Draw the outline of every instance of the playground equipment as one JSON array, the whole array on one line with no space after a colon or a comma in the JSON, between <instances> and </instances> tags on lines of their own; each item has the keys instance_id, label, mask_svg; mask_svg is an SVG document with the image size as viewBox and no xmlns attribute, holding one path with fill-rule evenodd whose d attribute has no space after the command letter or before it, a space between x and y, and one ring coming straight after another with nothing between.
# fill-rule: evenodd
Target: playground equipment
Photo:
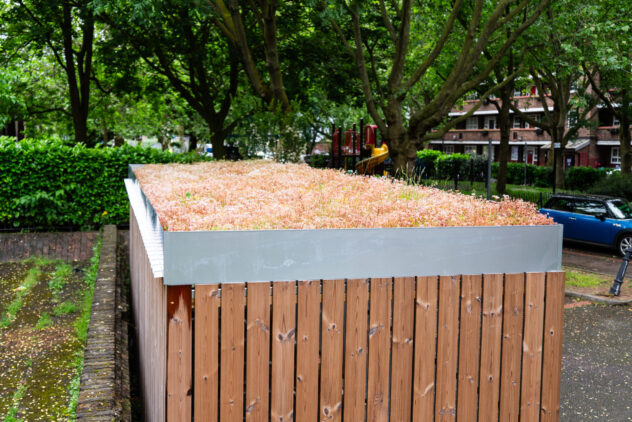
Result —
<instances>
[{"instance_id":1,"label":"playground equipment","mask_svg":"<svg viewBox=\"0 0 632 422\"><path fill-rule=\"evenodd\" d=\"M335 125L332 125L332 165L334 168L351 169L355 169L358 174L368 175L373 174L377 171L379 166L387 160L388 156L388 145L377 140L377 125L365 125L362 119L359 126L364 129L358 132L355 123L352 129L344 131L344 141L341 139L343 131L341 126L336 129Z\"/></svg>"}]
</instances>

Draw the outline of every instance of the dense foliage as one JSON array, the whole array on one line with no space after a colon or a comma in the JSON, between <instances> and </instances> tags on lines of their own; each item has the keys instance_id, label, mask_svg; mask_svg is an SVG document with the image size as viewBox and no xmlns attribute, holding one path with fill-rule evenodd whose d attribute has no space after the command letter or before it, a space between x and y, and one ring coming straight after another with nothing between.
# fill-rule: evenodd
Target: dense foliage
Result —
<instances>
[{"instance_id":1,"label":"dense foliage","mask_svg":"<svg viewBox=\"0 0 632 422\"><path fill-rule=\"evenodd\" d=\"M183 162L191 162L201 159L195 154L176 154L149 148L125 146L118 148L88 148L81 144L68 144L56 139L35 140L29 139L16 143L13 138L0 138L0 225L6 227L37 228L56 226L71 226L78 227L114 223L122 223L128 220L128 203L123 181L128 174L128 164Z\"/></svg>"},{"instance_id":2,"label":"dense foliage","mask_svg":"<svg viewBox=\"0 0 632 422\"><path fill-rule=\"evenodd\" d=\"M589 193L605 195L625 198L629 201L632 201L632 176L616 172L600 179L596 184L589 189Z\"/></svg>"}]
</instances>

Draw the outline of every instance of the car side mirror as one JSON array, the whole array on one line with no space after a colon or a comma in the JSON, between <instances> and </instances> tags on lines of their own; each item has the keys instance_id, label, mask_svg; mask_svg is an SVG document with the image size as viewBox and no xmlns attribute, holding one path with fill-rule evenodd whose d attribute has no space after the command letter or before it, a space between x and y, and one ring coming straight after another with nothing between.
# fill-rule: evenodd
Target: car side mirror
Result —
<instances>
[{"instance_id":1,"label":"car side mirror","mask_svg":"<svg viewBox=\"0 0 632 422\"><path fill-rule=\"evenodd\" d=\"M601 221L605 221L605 220L607 216L606 212L601 214L594 216Z\"/></svg>"}]
</instances>

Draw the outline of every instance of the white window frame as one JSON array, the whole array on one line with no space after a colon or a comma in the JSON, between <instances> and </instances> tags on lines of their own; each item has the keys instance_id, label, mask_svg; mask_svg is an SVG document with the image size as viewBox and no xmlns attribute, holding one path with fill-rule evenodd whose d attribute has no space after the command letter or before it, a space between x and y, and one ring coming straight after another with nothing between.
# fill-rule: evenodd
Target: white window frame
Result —
<instances>
[{"instance_id":1,"label":"white window frame","mask_svg":"<svg viewBox=\"0 0 632 422\"><path fill-rule=\"evenodd\" d=\"M488 145L484 145L483 148L483 154L481 155L487 156L488 154ZM495 156L495 149L493 145L492 144L491 153L491 157L492 161L494 160Z\"/></svg>"},{"instance_id":2,"label":"white window frame","mask_svg":"<svg viewBox=\"0 0 632 422\"><path fill-rule=\"evenodd\" d=\"M477 155L477 146L475 145L465 145L464 148L464 154Z\"/></svg>"},{"instance_id":3,"label":"white window frame","mask_svg":"<svg viewBox=\"0 0 632 422\"><path fill-rule=\"evenodd\" d=\"M496 122L496 117L494 116L490 117L486 117L485 120L485 126L484 124L485 129L497 129Z\"/></svg>"},{"instance_id":4,"label":"white window frame","mask_svg":"<svg viewBox=\"0 0 632 422\"><path fill-rule=\"evenodd\" d=\"M611 150L611 164L619 164L621 163L620 148L621 147L612 147Z\"/></svg>"},{"instance_id":5,"label":"white window frame","mask_svg":"<svg viewBox=\"0 0 632 422\"><path fill-rule=\"evenodd\" d=\"M443 153L446 154L453 154L454 152L454 145L443 145L442 150Z\"/></svg>"},{"instance_id":6,"label":"white window frame","mask_svg":"<svg viewBox=\"0 0 632 422\"><path fill-rule=\"evenodd\" d=\"M518 161L519 146L512 146L511 149L511 161Z\"/></svg>"},{"instance_id":7,"label":"white window frame","mask_svg":"<svg viewBox=\"0 0 632 422\"><path fill-rule=\"evenodd\" d=\"M478 117L468 117L466 120L466 130L478 130Z\"/></svg>"},{"instance_id":8,"label":"white window frame","mask_svg":"<svg viewBox=\"0 0 632 422\"><path fill-rule=\"evenodd\" d=\"M522 89L514 89L513 97L518 97L523 96L522 93Z\"/></svg>"},{"instance_id":9,"label":"white window frame","mask_svg":"<svg viewBox=\"0 0 632 422\"><path fill-rule=\"evenodd\" d=\"M513 117L512 124L512 128L516 129L517 128L521 128L521 119L517 116L514 115Z\"/></svg>"},{"instance_id":10,"label":"white window frame","mask_svg":"<svg viewBox=\"0 0 632 422\"><path fill-rule=\"evenodd\" d=\"M613 121L612 126L618 127L619 125L620 127L620 122L618 118L617 117L613 115Z\"/></svg>"}]
</instances>

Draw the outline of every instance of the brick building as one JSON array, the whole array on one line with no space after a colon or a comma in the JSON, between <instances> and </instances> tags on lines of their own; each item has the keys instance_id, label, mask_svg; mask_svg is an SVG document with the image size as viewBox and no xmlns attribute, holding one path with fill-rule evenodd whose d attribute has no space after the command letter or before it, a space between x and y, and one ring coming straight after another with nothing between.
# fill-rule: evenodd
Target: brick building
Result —
<instances>
[{"instance_id":1,"label":"brick building","mask_svg":"<svg viewBox=\"0 0 632 422\"><path fill-rule=\"evenodd\" d=\"M598 107L592 118L594 122L592 126L580 128L576 138L568 143L563 152L565 166L616 167L620 164L619 133L619 122L608 109ZM492 142L492 157L497 162L500 140L500 131L498 127L498 111L494 104L488 103L482 105L473 115L457 125L440 139L431 141L427 147L449 153L486 154L490 138ZM552 153L550 136L541 129L532 126L510 111L511 126L508 157L508 161L522 163L526 160L528 164L544 165L549 154ZM536 120L544 119L544 106L552 110L552 102L547 99L547 104L543 105L534 85L528 91L516 91L513 101L521 111ZM453 118L463 115L479 102L475 99L466 101L462 107L452 109L449 116Z\"/></svg>"}]
</instances>

